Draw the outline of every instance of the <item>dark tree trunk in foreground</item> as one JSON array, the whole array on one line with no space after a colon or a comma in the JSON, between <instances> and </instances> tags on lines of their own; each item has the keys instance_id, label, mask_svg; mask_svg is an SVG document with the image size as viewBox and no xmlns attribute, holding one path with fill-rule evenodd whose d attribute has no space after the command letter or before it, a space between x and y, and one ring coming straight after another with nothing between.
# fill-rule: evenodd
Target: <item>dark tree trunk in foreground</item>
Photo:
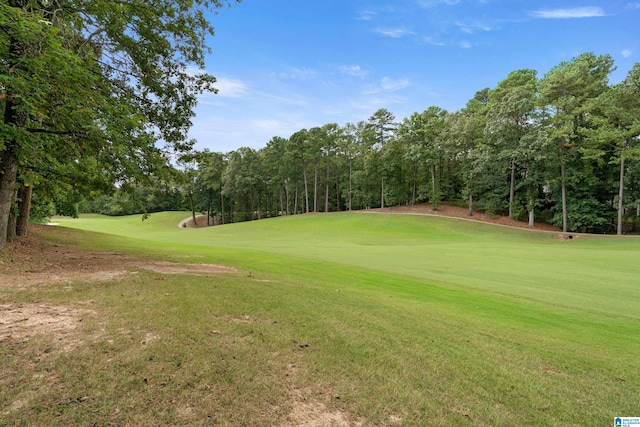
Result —
<instances>
[{"instance_id":1,"label":"dark tree trunk in foreground","mask_svg":"<svg viewBox=\"0 0 640 427\"><path fill-rule=\"evenodd\" d=\"M12 206L15 193L19 164L19 160L16 151L16 141L9 139L3 140L4 150L1 154L0 165L0 250L4 249L6 245L9 228L9 223ZM16 128L24 127L26 120L25 114L16 110L14 102L12 99L12 94L5 93L5 109L3 119L5 124L14 126ZM9 56L17 52L18 47L16 41L12 39L9 48ZM15 227L10 233L15 233Z\"/></svg>"},{"instance_id":2,"label":"dark tree trunk in foreground","mask_svg":"<svg viewBox=\"0 0 640 427\"><path fill-rule=\"evenodd\" d=\"M26 237L28 232L28 227L33 189L32 185L26 184L22 186L20 194L20 202L18 206L18 215L16 227L16 232L17 236L22 237Z\"/></svg>"},{"instance_id":3,"label":"dark tree trunk in foreground","mask_svg":"<svg viewBox=\"0 0 640 427\"><path fill-rule=\"evenodd\" d=\"M7 242L12 242L16 239L16 235L17 213L15 208L16 206L17 193L18 189L16 188L14 191L13 196L11 200L11 205L9 217L7 225Z\"/></svg>"},{"instance_id":4,"label":"dark tree trunk in foreground","mask_svg":"<svg viewBox=\"0 0 640 427\"><path fill-rule=\"evenodd\" d=\"M10 216L15 189L18 167L18 159L9 145L2 154L2 161L0 164L0 171L3 172L0 178L0 250L6 246Z\"/></svg>"}]
</instances>

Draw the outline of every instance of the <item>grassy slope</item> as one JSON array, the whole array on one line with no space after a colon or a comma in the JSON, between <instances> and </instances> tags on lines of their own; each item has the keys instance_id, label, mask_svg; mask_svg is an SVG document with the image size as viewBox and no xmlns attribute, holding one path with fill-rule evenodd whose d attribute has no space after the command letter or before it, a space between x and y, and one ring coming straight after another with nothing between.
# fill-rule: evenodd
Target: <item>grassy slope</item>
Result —
<instances>
[{"instance_id":1,"label":"grassy slope","mask_svg":"<svg viewBox=\"0 0 640 427\"><path fill-rule=\"evenodd\" d=\"M139 382L127 383L126 378L146 375L151 382L168 381L177 397L216 409L207 415L215 424L264 425L267 418L285 419L292 389L310 395L373 425L391 424L399 418L407 425L457 424L608 425L614 416L635 415L640 387L638 364L640 320L640 240L586 237L560 243L553 234L539 234L438 218L361 214L340 214L288 217L198 230L180 230L176 225L185 213L164 213L141 222L140 217L116 218L92 217L62 221L64 225L112 234L87 244L169 258L234 265L245 269L245 274L213 278L139 276L132 282L98 286L100 292L79 285L75 298L95 298L105 311L112 310L115 345L102 350L112 356L125 354L132 359L120 362L125 372L115 374L94 351L85 356L94 363L84 369L116 377L115 383L156 403L168 398L157 389L152 394ZM131 343L114 332L129 329L136 324L163 337L141 354L134 354ZM168 407L143 416L176 424L187 422ZM212 347L202 332L212 328L221 330L219 346ZM83 420L85 415L73 407L64 413L67 420ZM145 403L119 398L120 406L133 408ZM93 416L110 420L107 409L96 408ZM53 291L49 298L67 300L70 294ZM134 415L122 416L121 421L137 423ZM116 399L117 392L101 391L108 399ZM99 390L105 383L97 382L84 387ZM295 364L297 375L282 374ZM203 389L203 384L214 387L215 393ZM249 315L250 322L235 322Z\"/></svg>"},{"instance_id":2,"label":"grassy slope","mask_svg":"<svg viewBox=\"0 0 640 427\"><path fill-rule=\"evenodd\" d=\"M82 228L154 242L155 250L201 253L207 255L225 254L225 249L235 249L247 253L244 258L235 259L231 263L250 269L259 269L262 262L260 254L283 255L292 266L299 260L321 261L415 279L418 295L424 285L437 285L469 288L583 310L588 309L605 313L640 318L640 286L636 286L640 269L637 262L640 246L639 239L619 239L614 237L586 236L570 241L559 241L553 233L535 233L455 220L428 217L357 214L318 215L311 218L298 216L201 229L180 230L175 225L186 213L153 214L144 224L138 216L123 218L92 217L63 222L65 226Z\"/></svg>"}]
</instances>

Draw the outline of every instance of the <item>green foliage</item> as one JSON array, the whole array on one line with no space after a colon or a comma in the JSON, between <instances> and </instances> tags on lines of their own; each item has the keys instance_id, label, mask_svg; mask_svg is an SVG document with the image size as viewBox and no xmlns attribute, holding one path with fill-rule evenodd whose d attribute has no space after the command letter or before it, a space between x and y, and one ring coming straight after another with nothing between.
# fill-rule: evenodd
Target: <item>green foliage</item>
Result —
<instances>
[{"instance_id":1,"label":"green foliage","mask_svg":"<svg viewBox=\"0 0 640 427\"><path fill-rule=\"evenodd\" d=\"M198 94L207 91L215 92L214 77L205 73L193 73L191 67L204 68L204 55L209 51L205 44L206 36L213 34L213 29L204 16L204 10L213 10L228 3L216 0L161 0L152 3L140 0L125 2L75 0L40 2L12 0L0 2L0 92L4 114L0 127L0 171L5 172L0 183L0 249L3 245L13 191L18 174L36 176L55 185L72 186L74 192L111 188L115 184L125 187L132 182L143 182L151 175L159 174L168 161L168 153L188 150L194 143L186 138ZM156 144L159 140L165 144L163 151ZM17 163L19 172L12 166Z\"/></svg>"}]
</instances>

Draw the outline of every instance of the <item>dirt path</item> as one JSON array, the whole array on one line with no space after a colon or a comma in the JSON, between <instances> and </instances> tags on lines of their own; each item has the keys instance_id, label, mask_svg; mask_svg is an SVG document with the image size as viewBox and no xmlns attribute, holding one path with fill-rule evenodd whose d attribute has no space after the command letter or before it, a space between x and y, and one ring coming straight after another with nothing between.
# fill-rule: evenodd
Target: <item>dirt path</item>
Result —
<instances>
[{"instance_id":1,"label":"dirt path","mask_svg":"<svg viewBox=\"0 0 640 427\"><path fill-rule=\"evenodd\" d=\"M479 211L474 211L473 216L468 216L468 208L457 206L442 203L435 212L429 204L422 204L372 209L360 212L383 213L410 214L421 215L428 215L455 218L471 221L489 223L497 225L517 228L521 228L538 231L561 232L559 228L546 223L535 223L533 229L528 227L528 223L507 217L508 216L488 215Z\"/></svg>"},{"instance_id":2,"label":"dirt path","mask_svg":"<svg viewBox=\"0 0 640 427\"><path fill-rule=\"evenodd\" d=\"M468 208L450 205L443 202L435 212L429 204L421 204L402 206L396 206L388 208L360 210L355 212L378 213L411 214L418 215L427 215L456 218L465 220L488 223L510 227L521 228L538 231L561 232L559 228L546 223L535 223L534 228L529 228L527 222L513 219L503 216L495 215L491 216L479 211L475 211L472 217L468 215ZM206 227L207 215L196 215L197 225L194 225L192 217L186 218L179 223L177 227L184 228L202 228Z\"/></svg>"}]
</instances>

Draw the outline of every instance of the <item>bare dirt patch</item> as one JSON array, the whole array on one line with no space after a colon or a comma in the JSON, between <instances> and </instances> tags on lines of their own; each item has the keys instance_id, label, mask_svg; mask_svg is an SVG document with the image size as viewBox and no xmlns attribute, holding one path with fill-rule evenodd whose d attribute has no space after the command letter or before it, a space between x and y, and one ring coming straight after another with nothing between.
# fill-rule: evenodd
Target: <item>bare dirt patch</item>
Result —
<instances>
[{"instance_id":1,"label":"bare dirt patch","mask_svg":"<svg viewBox=\"0 0 640 427\"><path fill-rule=\"evenodd\" d=\"M238 272L235 268L225 266L210 264L195 264L177 263L165 261L132 261L126 265L128 266L143 269L163 274L181 274L204 275Z\"/></svg>"},{"instance_id":2,"label":"bare dirt patch","mask_svg":"<svg viewBox=\"0 0 640 427\"><path fill-rule=\"evenodd\" d=\"M59 244L52 243L45 235L57 237L72 235L70 231L39 226L32 226L28 237L18 239L8 245L8 250L0 255L0 296L7 291L30 291L42 286L68 284L76 282L92 282L114 280L129 274L135 274L136 270L146 270L162 274L212 275L236 272L234 268L217 265L181 263L140 259L133 256L114 252L103 252L80 250L64 240ZM98 316L94 311L62 305L37 303L9 303L0 304L0 343L11 341L16 342L27 341L36 335L47 336L62 344L54 346L54 350L68 351L78 346L81 342L75 331L81 321L88 316ZM153 337L146 339L151 342Z\"/></svg>"},{"instance_id":3,"label":"bare dirt patch","mask_svg":"<svg viewBox=\"0 0 640 427\"><path fill-rule=\"evenodd\" d=\"M330 410L326 405L321 402L315 401L309 402L295 402L291 414L289 415L290 421L281 427L354 427L364 425L360 422L350 422L347 416L339 410Z\"/></svg>"},{"instance_id":4,"label":"bare dirt patch","mask_svg":"<svg viewBox=\"0 0 640 427\"><path fill-rule=\"evenodd\" d=\"M62 351L69 351L81 344L78 340L73 338L73 332L86 316L96 316L95 312L89 310L69 307L37 303L28 304L0 304L0 343L11 340L16 341L27 341L35 335L40 334L55 337L58 342L62 343Z\"/></svg>"},{"instance_id":5,"label":"bare dirt patch","mask_svg":"<svg viewBox=\"0 0 640 427\"><path fill-rule=\"evenodd\" d=\"M235 268L218 265L208 264L179 263L164 261L146 260L122 253L110 252L87 251L76 248L71 244L51 244L46 242L43 236L48 233L64 234L70 231L57 229L53 231L43 226L32 226L28 237L18 239L10 244L5 254L0 254L0 291L4 288L23 289L36 286L70 283L80 281L98 281L113 280L134 270L141 269L163 274L211 275L236 272Z\"/></svg>"}]
</instances>

